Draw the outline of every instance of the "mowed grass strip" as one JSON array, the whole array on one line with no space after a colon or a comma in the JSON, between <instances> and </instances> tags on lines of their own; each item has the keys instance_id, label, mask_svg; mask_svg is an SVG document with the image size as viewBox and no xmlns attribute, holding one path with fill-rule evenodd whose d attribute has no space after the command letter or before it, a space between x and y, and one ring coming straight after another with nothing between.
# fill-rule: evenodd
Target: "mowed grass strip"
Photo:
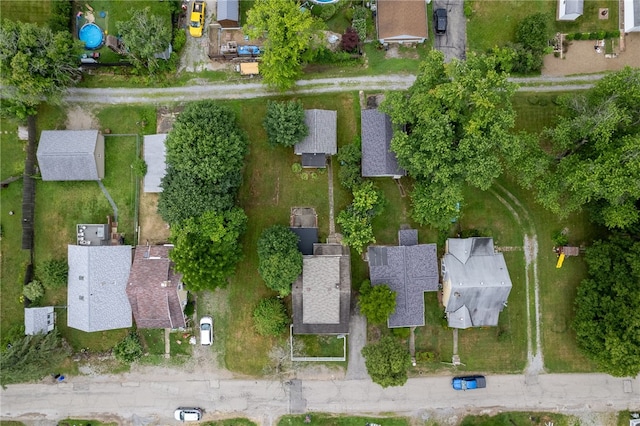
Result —
<instances>
[{"instance_id":1,"label":"mowed grass strip","mask_svg":"<svg viewBox=\"0 0 640 426\"><path fill-rule=\"evenodd\" d=\"M268 352L277 342L284 343L285 335L275 338L266 338L259 335L253 329L252 311L260 299L276 295L264 285L258 273L257 241L265 228L275 224L288 225L291 206L311 206L317 210L320 240L325 241L329 231L328 173L315 170L294 173L290 167L301 160L293 152L293 148L273 147L268 145L262 124L266 111L266 103L264 99L232 101L226 103L237 113L240 127L248 134L250 142L250 152L245 163L244 180L239 196L239 203L244 209L249 218L247 231L242 239L244 258L239 264L235 276L230 279L228 288L230 311L225 334L225 364L230 370L252 375L260 375L269 364ZM338 140L340 145L351 142L356 133L357 96L349 93L328 97L305 97L301 99L306 109L319 108L338 111ZM349 194L340 188L339 183L334 181L335 200L338 207L348 202ZM302 174L307 174L307 180L302 179Z\"/></svg>"},{"instance_id":2,"label":"mowed grass strip","mask_svg":"<svg viewBox=\"0 0 640 426\"><path fill-rule=\"evenodd\" d=\"M401 417L369 417L347 416L340 416L331 414L317 413L310 413L306 415L287 415L280 418L278 422L278 426L301 426L308 424L322 426L360 426L368 424L382 424L386 426L409 426L411 423L409 419ZM309 421L306 420L308 415Z\"/></svg>"},{"instance_id":3,"label":"mowed grass strip","mask_svg":"<svg viewBox=\"0 0 640 426\"><path fill-rule=\"evenodd\" d=\"M26 22L37 24L45 24L49 20L51 12L51 0L3 0L0 4L0 16L4 19Z\"/></svg>"}]
</instances>

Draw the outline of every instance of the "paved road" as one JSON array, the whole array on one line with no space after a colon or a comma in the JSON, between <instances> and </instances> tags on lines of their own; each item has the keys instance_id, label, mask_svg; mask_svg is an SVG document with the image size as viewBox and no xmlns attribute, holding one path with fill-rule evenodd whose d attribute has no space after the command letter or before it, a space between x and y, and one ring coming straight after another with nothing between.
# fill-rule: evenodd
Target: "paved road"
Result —
<instances>
[{"instance_id":1,"label":"paved road","mask_svg":"<svg viewBox=\"0 0 640 426\"><path fill-rule=\"evenodd\" d=\"M447 17L448 21L446 34L440 35L434 35L434 48L443 52L445 56L445 61L450 62L453 58L464 60L466 57L466 21L463 10L463 1L457 0L434 0L433 5L433 10L443 8L447 10Z\"/></svg>"},{"instance_id":2,"label":"paved road","mask_svg":"<svg viewBox=\"0 0 640 426\"><path fill-rule=\"evenodd\" d=\"M452 415L488 409L523 410L548 410L572 414L640 409L640 378L625 380L601 374L541 375L536 385L527 385L523 375L488 376L486 389L464 392L451 390L449 376L410 379L405 386L384 389L368 380L282 382L259 380L221 380L192 373L174 375L143 375L129 374L117 376L81 377L71 378L69 383L11 385L0 391L1 405L0 418L26 421L50 421L68 416L78 418L118 418L122 424L130 424L134 415L151 419L156 424L171 424L172 409L181 405L201 406L206 412L206 418L211 419L221 415L243 415L269 425L280 416L289 412L374 413L390 412L424 418L427 413L445 411Z\"/></svg>"}]
</instances>

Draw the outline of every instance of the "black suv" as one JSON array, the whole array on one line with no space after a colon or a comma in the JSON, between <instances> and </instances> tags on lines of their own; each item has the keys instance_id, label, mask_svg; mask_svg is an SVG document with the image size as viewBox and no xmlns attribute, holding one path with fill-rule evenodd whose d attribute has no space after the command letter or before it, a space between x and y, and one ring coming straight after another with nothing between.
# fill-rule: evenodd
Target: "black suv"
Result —
<instances>
[{"instance_id":1,"label":"black suv","mask_svg":"<svg viewBox=\"0 0 640 426\"><path fill-rule=\"evenodd\" d=\"M435 10L433 14L434 18L434 25L435 33L441 35L446 33L447 25L447 12L445 8L440 8Z\"/></svg>"}]
</instances>

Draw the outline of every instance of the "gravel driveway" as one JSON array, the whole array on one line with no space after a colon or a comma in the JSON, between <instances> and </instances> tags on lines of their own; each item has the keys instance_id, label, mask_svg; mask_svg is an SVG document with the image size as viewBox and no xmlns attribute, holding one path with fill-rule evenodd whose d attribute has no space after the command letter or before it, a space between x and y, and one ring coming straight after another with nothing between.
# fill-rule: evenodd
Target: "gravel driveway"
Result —
<instances>
[{"instance_id":1,"label":"gravel driveway","mask_svg":"<svg viewBox=\"0 0 640 426\"><path fill-rule=\"evenodd\" d=\"M445 58L446 62L450 62L452 58L462 59L466 59L466 21L463 11L463 1L459 0L434 0L433 5L433 10L440 8L446 8L448 21L446 35L434 35L434 48L441 51L445 54Z\"/></svg>"}]
</instances>

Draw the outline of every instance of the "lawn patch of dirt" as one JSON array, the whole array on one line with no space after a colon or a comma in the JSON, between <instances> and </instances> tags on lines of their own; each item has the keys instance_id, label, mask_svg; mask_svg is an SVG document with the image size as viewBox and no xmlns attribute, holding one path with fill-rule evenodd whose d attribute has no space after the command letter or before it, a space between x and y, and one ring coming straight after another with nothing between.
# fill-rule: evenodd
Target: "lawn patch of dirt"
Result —
<instances>
[{"instance_id":1,"label":"lawn patch of dirt","mask_svg":"<svg viewBox=\"0 0 640 426\"><path fill-rule=\"evenodd\" d=\"M159 194L155 193L147 193L141 192L140 199L139 224L140 226L140 236L139 240L142 244L146 244L147 240L151 244L158 244L168 242L170 233L169 225L164 221L157 212Z\"/></svg>"},{"instance_id":2,"label":"lawn patch of dirt","mask_svg":"<svg viewBox=\"0 0 640 426\"><path fill-rule=\"evenodd\" d=\"M86 130L99 129L99 123L93 112L84 107L78 105L68 110L67 114L67 118L65 124L67 130Z\"/></svg>"}]
</instances>

